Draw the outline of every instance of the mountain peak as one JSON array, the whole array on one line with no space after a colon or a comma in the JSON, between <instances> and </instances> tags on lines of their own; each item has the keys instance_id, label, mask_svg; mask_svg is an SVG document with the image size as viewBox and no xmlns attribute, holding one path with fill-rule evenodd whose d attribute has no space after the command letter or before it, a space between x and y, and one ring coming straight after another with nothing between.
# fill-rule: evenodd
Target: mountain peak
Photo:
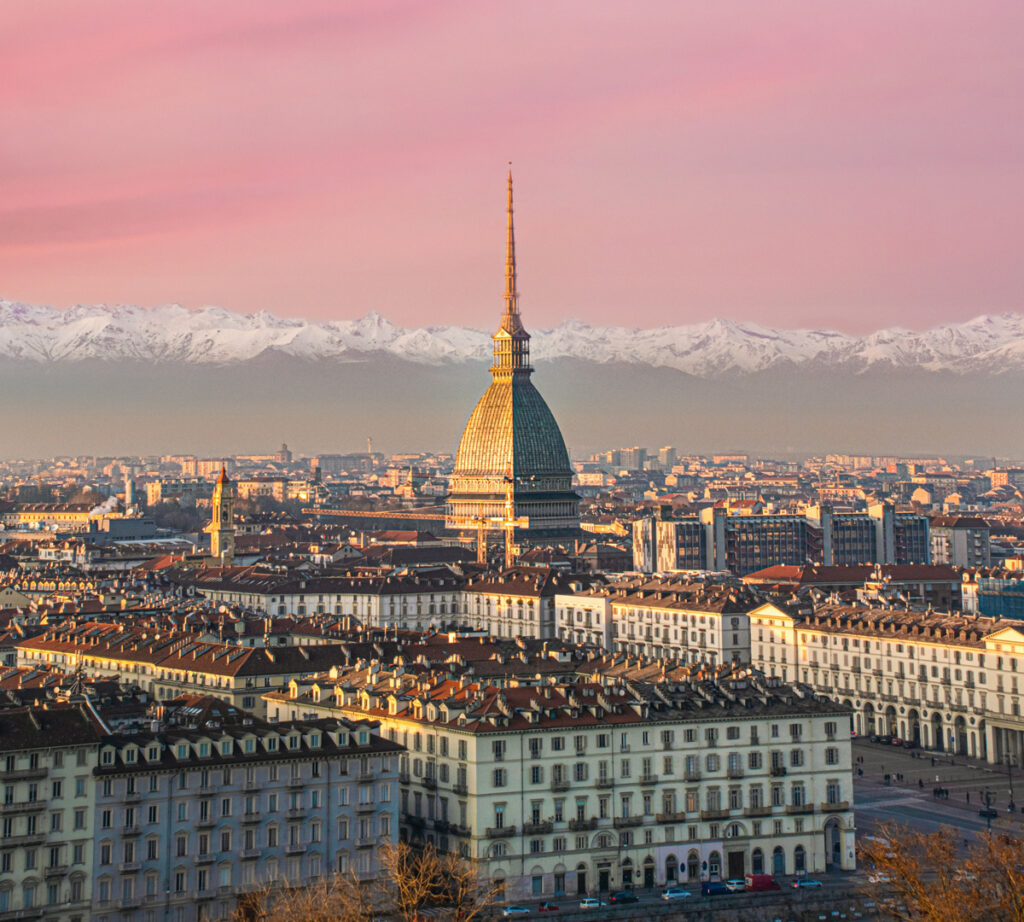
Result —
<instances>
[{"instance_id":1,"label":"mountain peak","mask_svg":"<svg viewBox=\"0 0 1024 922\"><path fill-rule=\"evenodd\" d=\"M375 310L357 319L316 323L263 311L245 315L212 305L190 310L174 303L150 309L128 305L77 305L66 310L0 300L0 360L44 362L93 360L234 364L272 351L305 359L350 361L373 353L433 365L487 360L491 346L488 332L461 327L433 326L414 329L399 327ZM1024 317L1014 313L983 314L962 323L948 323L920 332L893 327L858 337L827 329L781 329L719 317L704 323L652 329L595 326L576 318L533 334L532 355L539 362L563 358L667 367L698 376L751 373L778 367L834 368L857 372L885 366L965 373L977 370L992 373L1024 368Z\"/></svg>"}]
</instances>

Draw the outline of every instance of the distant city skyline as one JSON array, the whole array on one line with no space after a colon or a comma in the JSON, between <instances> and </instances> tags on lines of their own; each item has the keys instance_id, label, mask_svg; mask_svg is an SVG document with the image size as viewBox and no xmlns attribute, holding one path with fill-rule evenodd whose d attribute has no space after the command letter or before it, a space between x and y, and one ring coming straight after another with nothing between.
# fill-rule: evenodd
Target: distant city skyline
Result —
<instances>
[{"instance_id":1,"label":"distant city skyline","mask_svg":"<svg viewBox=\"0 0 1024 922\"><path fill-rule=\"evenodd\" d=\"M1024 6L936 2L923 9L880 2L827 5L798 0L755 9L685 3L422 4L407 2L175 2L12 0L0 7L5 193L0 212L0 298L64 307L77 303L182 304L323 320L355 318L375 309L402 325L454 324L487 327L501 302L503 176L509 159L515 163L522 313L530 329L550 328L566 318L643 327L700 322L717 316L787 327L833 328L856 333L900 325L919 330L989 312L1019 310L1024 271L1016 246L1024 225L1024 128L1017 111L1024 84L1019 48Z\"/></svg>"}]
</instances>

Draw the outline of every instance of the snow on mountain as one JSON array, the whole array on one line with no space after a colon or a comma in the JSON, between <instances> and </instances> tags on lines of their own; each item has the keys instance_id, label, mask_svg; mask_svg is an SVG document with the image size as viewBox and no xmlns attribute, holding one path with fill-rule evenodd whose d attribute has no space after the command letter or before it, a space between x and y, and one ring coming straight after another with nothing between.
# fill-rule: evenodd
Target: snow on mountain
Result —
<instances>
[{"instance_id":1,"label":"snow on mountain","mask_svg":"<svg viewBox=\"0 0 1024 922\"><path fill-rule=\"evenodd\" d=\"M459 327L400 328L375 312L358 319L317 323L278 317L267 312L242 314L211 306L191 311L175 304L151 309L127 306L78 306L64 310L0 300L0 358L46 363L91 360L232 364L275 352L306 359L356 361L378 353L433 366L489 358L491 347L489 332ZM757 324L717 319L706 323L649 329L592 326L572 319L553 329L533 332L532 353L536 361L575 358L601 363L618 362L667 367L703 377L784 368L834 367L857 373L883 367L995 373L1024 368L1024 316L1010 313L980 316L961 324L944 324L922 332L891 328L860 337L829 330L780 330Z\"/></svg>"}]
</instances>

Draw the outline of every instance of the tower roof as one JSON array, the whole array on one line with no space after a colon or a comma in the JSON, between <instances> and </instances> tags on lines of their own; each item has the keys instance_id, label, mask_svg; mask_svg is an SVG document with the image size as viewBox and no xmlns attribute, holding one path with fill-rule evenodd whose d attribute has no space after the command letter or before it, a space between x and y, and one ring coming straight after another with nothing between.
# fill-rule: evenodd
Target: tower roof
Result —
<instances>
[{"instance_id":1,"label":"tower roof","mask_svg":"<svg viewBox=\"0 0 1024 922\"><path fill-rule=\"evenodd\" d=\"M228 477L226 469L226 463L222 463L222 467L218 478L216 482L219 485L230 483L230 479Z\"/></svg>"}]
</instances>

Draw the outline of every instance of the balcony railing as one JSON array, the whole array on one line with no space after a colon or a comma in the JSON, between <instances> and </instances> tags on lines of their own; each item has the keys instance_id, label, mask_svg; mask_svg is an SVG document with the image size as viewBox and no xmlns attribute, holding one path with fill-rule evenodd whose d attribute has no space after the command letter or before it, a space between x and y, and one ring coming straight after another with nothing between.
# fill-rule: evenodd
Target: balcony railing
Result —
<instances>
[{"instance_id":1,"label":"balcony railing","mask_svg":"<svg viewBox=\"0 0 1024 922\"><path fill-rule=\"evenodd\" d=\"M758 817L771 815L772 810L771 806L752 806L745 808L744 813L746 816L753 817Z\"/></svg>"},{"instance_id":2,"label":"balcony railing","mask_svg":"<svg viewBox=\"0 0 1024 922\"><path fill-rule=\"evenodd\" d=\"M595 781L595 786L600 789L606 789L614 787L614 779L607 777L600 777Z\"/></svg>"},{"instance_id":3,"label":"balcony railing","mask_svg":"<svg viewBox=\"0 0 1024 922\"><path fill-rule=\"evenodd\" d=\"M694 769L684 771L684 780L688 782L697 781L701 780L702 774L699 769Z\"/></svg>"},{"instance_id":4,"label":"balcony railing","mask_svg":"<svg viewBox=\"0 0 1024 922\"><path fill-rule=\"evenodd\" d=\"M821 811L827 813L844 812L850 809L849 801L838 801L836 802L824 802L820 804Z\"/></svg>"},{"instance_id":5,"label":"balcony railing","mask_svg":"<svg viewBox=\"0 0 1024 922\"><path fill-rule=\"evenodd\" d=\"M587 819L569 819L568 826L571 831L591 831L597 828L598 820L594 817Z\"/></svg>"},{"instance_id":6,"label":"balcony railing","mask_svg":"<svg viewBox=\"0 0 1024 922\"><path fill-rule=\"evenodd\" d=\"M525 823L523 829L524 835L533 835L548 834L553 831L553 821L540 821L533 823Z\"/></svg>"},{"instance_id":7,"label":"balcony railing","mask_svg":"<svg viewBox=\"0 0 1024 922\"><path fill-rule=\"evenodd\" d=\"M744 777L744 769L741 767L729 767L727 770L727 778L734 779L740 778Z\"/></svg>"},{"instance_id":8,"label":"balcony railing","mask_svg":"<svg viewBox=\"0 0 1024 922\"><path fill-rule=\"evenodd\" d=\"M643 785L653 785L657 784L659 779L657 775L649 773L645 773L641 775L640 782Z\"/></svg>"},{"instance_id":9,"label":"balcony railing","mask_svg":"<svg viewBox=\"0 0 1024 922\"><path fill-rule=\"evenodd\" d=\"M241 822L244 825L256 824L261 822L261 813L254 811L242 813Z\"/></svg>"},{"instance_id":10,"label":"balcony railing","mask_svg":"<svg viewBox=\"0 0 1024 922\"><path fill-rule=\"evenodd\" d=\"M770 770L770 775L777 777L785 776L787 774L787 770L785 766L779 765L773 765Z\"/></svg>"},{"instance_id":11,"label":"balcony railing","mask_svg":"<svg viewBox=\"0 0 1024 922\"><path fill-rule=\"evenodd\" d=\"M792 805L787 805L786 810L786 814L806 814L814 812L814 805L810 803L806 804Z\"/></svg>"},{"instance_id":12,"label":"balcony railing","mask_svg":"<svg viewBox=\"0 0 1024 922\"><path fill-rule=\"evenodd\" d=\"M491 827L487 828L487 836L490 838L505 838L514 836L516 833L516 826L512 825L511 826Z\"/></svg>"},{"instance_id":13,"label":"balcony railing","mask_svg":"<svg viewBox=\"0 0 1024 922\"><path fill-rule=\"evenodd\" d=\"M29 780L45 778L49 770L45 767L32 768L2 772L5 781L25 780Z\"/></svg>"},{"instance_id":14,"label":"balcony railing","mask_svg":"<svg viewBox=\"0 0 1024 922\"><path fill-rule=\"evenodd\" d=\"M656 820L660 823L667 823L684 822L686 818L686 813L683 811L677 811L673 812L665 812L656 814Z\"/></svg>"},{"instance_id":15,"label":"balcony railing","mask_svg":"<svg viewBox=\"0 0 1024 922\"><path fill-rule=\"evenodd\" d=\"M4 803L2 806L2 813L6 815L23 813L40 812L45 808L47 802L37 800L35 801L25 801Z\"/></svg>"},{"instance_id":16,"label":"balcony railing","mask_svg":"<svg viewBox=\"0 0 1024 922\"><path fill-rule=\"evenodd\" d=\"M468 785L464 782L457 782L452 785L453 792L457 795L465 796L468 795Z\"/></svg>"},{"instance_id":17,"label":"balcony railing","mask_svg":"<svg viewBox=\"0 0 1024 922\"><path fill-rule=\"evenodd\" d=\"M569 790L571 785L568 779L560 779L552 780L550 787L553 792L565 792Z\"/></svg>"},{"instance_id":18,"label":"balcony railing","mask_svg":"<svg viewBox=\"0 0 1024 922\"><path fill-rule=\"evenodd\" d=\"M613 819L613 826L616 828L628 828L641 825L643 821L643 816L637 816L617 817Z\"/></svg>"},{"instance_id":19,"label":"balcony railing","mask_svg":"<svg viewBox=\"0 0 1024 922\"><path fill-rule=\"evenodd\" d=\"M700 814L701 820L716 820L728 818L729 814L729 811L720 809L714 810L709 809L705 810L701 810Z\"/></svg>"}]
</instances>

